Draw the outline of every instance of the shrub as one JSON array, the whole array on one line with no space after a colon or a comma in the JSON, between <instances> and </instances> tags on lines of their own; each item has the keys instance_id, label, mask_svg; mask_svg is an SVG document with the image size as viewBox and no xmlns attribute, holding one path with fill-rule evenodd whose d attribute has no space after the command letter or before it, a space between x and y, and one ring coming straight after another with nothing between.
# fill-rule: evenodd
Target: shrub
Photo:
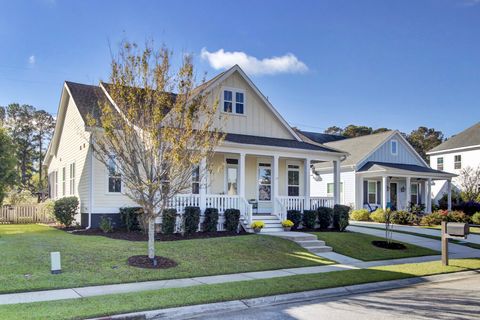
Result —
<instances>
[{"instance_id":1,"label":"shrub","mask_svg":"<svg viewBox=\"0 0 480 320\"><path fill-rule=\"evenodd\" d=\"M251 228L254 229L260 229L264 228L265 224L263 221L255 221L251 223Z\"/></svg>"},{"instance_id":2,"label":"shrub","mask_svg":"<svg viewBox=\"0 0 480 320\"><path fill-rule=\"evenodd\" d=\"M468 223L470 219L468 215L467 216L464 212L458 211L452 211L448 213L447 218L447 222L457 222Z\"/></svg>"},{"instance_id":3,"label":"shrub","mask_svg":"<svg viewBox=\"0 0 480 320\"><path fill-rule=\"evenodd\" d=\"M416 215L407 211L397 211L392 213L392 223L396 224L405 225L411 224L415 222L416 220Z\"/></svg>"},{"instance_id":4,"label":"shrub","mask_svg":"<svg viewBox=\"0 0 480 320\"><path fill-rule=\"evenodd\" d=\"M176 209L170 208L164 210L162 216L162 233L165 234L173 234L175 230L177 212Z\"/></svg>"},{"instance_id":5,"label":"shrub","mask_svg":"<svg viewBox=\"0 0 480 320\"><path fill-rule=\"evenodd\" d=\"M46 215L50 218L54 219L55 217L54 211L55 201L51 199L47 199L47 200L39 204L40 210L46 213Z\"/></svg>"},{"instance_id":6,"label":"shrub","mask_svg":"<svg viewBox=\"0 0 480 320\"><path fill-rule=\"evenodd\" d=\"M100 229L105 233L109 233L113 231L113 227L112 220L111 218L104 215L102 215L100 220L99 225Z\"/></svg>"},{"instance_id":7,"label":"shrub","mask_svg":"<svg viewBox=\"0 0 480 320\"><path fill-rule=\"evenodd\" d=\"M317 216L317 215L316 211L312 210L304 210L302 219L303 227L310 229L314 229L315 227Z\"/></svg>"},{"instance_id":8,"label":"shrub","mask_svg":"<svg viewBox=\"0 0 480 320\"><path fill-rule=\"evenodd\" d=\"M340 231L344 231L348 225L349 223L349 217L350 207L348 206L342 205L338 205L338 204L334 206L333 213L333 223L334 229Z\"/></svg>"},{"instance_id":9,"label":"shrub","mask_svg":"<svg viewBox=\"0 0 480 320\"><path fill-rule=\"evenodd\" d=\"M302 219L302 215L300 211L296 210L288 210L287 213L287 219L292 221L294 224L292 228L294 230L298 229L300 223Z\"/></svg>"},{"instance_id":10,"label":"shrub","mask_svg":"<svg viewBox=\"0 0 480 320\"><path fill-rule=\"evenodd\" d=\"M350 219L352 220L359 221L368 221L369 219L369 211L366 209L361 209L357 210L353 210L350 215Z\"/></svg>"},{"instance_id":11,"label":"shrub","mask_svg":"<svg viewBox=\"0 0 480 320\"><path fill-rule=\"evenodd\" d=\"M332 222L333 216L333 209L328 207L318 207L317 210L319 224L321 229L325 229L329 228Z\"/></svg>"},{"instance_id":12,"label":"shrub","mask_svg":"<svg viewBox=\"0 0 480 320\"><path fill-rule=\"evenodd\" d=\"M386 219L385 217L385 213L383 209L379 208L377 209L371 213L370 214L370 219L373 221L380 223L385 223Z\"/></svg>"},{"instance_id":13,"label":"shrub","mask_svg":"<svg viewBox=\"0 0 480 320\"><path fill-rule=\"evenodd\" d=\"M478 212L474 214L471 218L472 223L476 224L480 224L480 212Z\"/></svg>"},{"instance_id":14,"label":"shrub","mask_svg":"<svg viewBox=\"0 0 480 320\"><path fill-rule=\"evenodd\" d=\"M415 204L411 202L410 202L408 207L408 211L413 214L418 215L423 214L425 211L425 205L423 204Z\"/></svg>"},{"instance_id":15,"label":"shrub","mask_svg":"<svg viewBox=\"0 0 480 320\"><path fill-rule=\"evenodd\" d=\"M240 211L237 209L226 209L224 213L225 219L224 226L227 231L233 232L238 230L238 227L240 219Z\"/></svg>"},{"instance_id":16,"label":"shrub","mask_svg":"<svg viewBox=\"0 0 480 320\"><path fill-rule=\"evenodd\" d=\"M56 201L54 205L54 209L55 219L62 224L67 227L71 226L75 218L74 218L77 213L79 202L76 197L65 197Z\"/></svg>"},{"instance_id":17,"label":"shrub","mask_svg":"<svg viewBox=\"0 0 480 320\"><path fill-rule=\"evenodd\" d=\"M287 219L287 220L282 221L282 227L286 228L290 228L295 224L292 221Z\"/></svg>"},{"instance_id":18,"label":"shrub","mask_svg":"<svg viewBox=\"0 0 480 320\"><path fill-rule=\"evenodd\" d=\"M466 201L468 202L463 202L457 205L453 205L453 207L452 208L457 211L461 211L465 213L466 215L471 216L475 213L480 211L480 203L473 201Z\"/></svg>"},{"instance_id":19,"label":"shrub","mask_svg":"<svg viewBox=\"0 0 480 320\"><path fill-rule=\"evenodd\" d=\"M217 230L217 225L219 217L218 209L214 208L206 208L205 213L204 211L203 231L208 232L216 232Z\"/></svg>"},{"instance_id":20,"label":"shrub","mask_svg":"<svg viewBox=\"0 0 480 320\"><path fill-rule=\"evenodd\" d=\"M120 216L123 226L124 224L128 232L140 230L140 223L139 219L141 214L143 214L143 208L139 207L124 207L120 208Z\"/></svg>"},{"instance_id":21,"label":"shrub","mask_svg":"<svg viewBox=\"0 0 480 320\"><path fill-rule=\"evenodd\" d=\"M434 212L423 217L420 222L421 225L425 225L429 226L436 225L440 225L442 221L446 221L448 212L445 210L440 210L435 212Z\"/></svg>"},{"instance_id":22,"label":"shrub","mask_svg":"<svg viewBox=\"0 0 480 320\"><path fill-rule=\"evenodd\" d=\"M187 206L184 210L184 230L186 234L191 234L197 232L198 230L200 218L200 212L201 212L199 207Z\"/></svg>"}]
</instances>

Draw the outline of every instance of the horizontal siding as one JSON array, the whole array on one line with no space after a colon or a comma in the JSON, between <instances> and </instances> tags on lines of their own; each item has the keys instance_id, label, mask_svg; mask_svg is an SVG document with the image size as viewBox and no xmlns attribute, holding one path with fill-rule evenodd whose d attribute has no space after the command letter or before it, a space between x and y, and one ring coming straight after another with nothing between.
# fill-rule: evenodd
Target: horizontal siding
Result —
<instances>
[{"instance_id":1,"label":"horizontal siding","mask_svg":"<svg viewBox=\"0 0 480 320\"><path fill-rule=\"evenodd\" d=\"M355 184L355 171L349 171L347 172L341 172L340 180L343 184L343 193L340 200L342 204L350 206L355 206L355 191L356 193ZM321 175L321 181L315 181L312 176L311 180L311 196L318 196L322 197L333 196L333 195L327 193L327 183L333 183L333 173L327 173Z\"/></svg>"}]
</instances>

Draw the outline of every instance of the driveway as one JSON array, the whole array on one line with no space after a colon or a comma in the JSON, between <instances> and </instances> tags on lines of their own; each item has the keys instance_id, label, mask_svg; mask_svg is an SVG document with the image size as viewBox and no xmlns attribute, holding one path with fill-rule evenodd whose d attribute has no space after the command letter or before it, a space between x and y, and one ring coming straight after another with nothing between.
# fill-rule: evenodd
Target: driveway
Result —
<instances>
[{"instance_id":1,"label":"driveway","mask_svg":"<svg viewBox=\"0 0 480 320\"><path fill-rule=\"evenodd\" d=\"M303 320L336 319L374 320L381 319L477 319L480 312L480 276L478 275L453 281L432 283L405 288L373 293L351 295L340 298L335 298L257 308L228 313L203 316L194 319L299 319Z\"/></svg>"}]
</instances>

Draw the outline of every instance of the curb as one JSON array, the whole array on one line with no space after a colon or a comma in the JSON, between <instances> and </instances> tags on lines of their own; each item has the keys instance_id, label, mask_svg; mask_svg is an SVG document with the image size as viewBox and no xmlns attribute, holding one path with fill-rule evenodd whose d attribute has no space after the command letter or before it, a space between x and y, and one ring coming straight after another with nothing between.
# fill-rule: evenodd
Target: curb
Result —
<instances>
[{"instance_id":1,"label":"curb","mask_svg":"<svg viewBox=\"0 0 480 320\"><path fill-rule=\"evenodd\" d=\"M435 282L445 282L458 280L470 276L479 274L480 270L473 270L471 271L465 271L421 277L408 278L404 279L369 283L333 288L323 289L270 296L239 300L171 308L130 313L104 317L94 318L89 320L105 320L109 319L122 320L159 319L184 319L208 314L217 313L238 311L256 307L268 306L280 304L331 298L378 291L382 291Z\"/></svg>"}]
</instances>

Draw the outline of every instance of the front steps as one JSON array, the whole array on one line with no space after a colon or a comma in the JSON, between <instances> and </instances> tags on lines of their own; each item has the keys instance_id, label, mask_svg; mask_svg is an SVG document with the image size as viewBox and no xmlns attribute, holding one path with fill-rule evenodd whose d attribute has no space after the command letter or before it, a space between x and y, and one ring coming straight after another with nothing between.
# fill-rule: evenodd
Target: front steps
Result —
<instances>
[{"instance_id":1,"label":"front steps","mask_svg":"<svg viewBox=\"0 0 480 320\"><path fill-rule=\"evenodd\" d=\"M277 216L273 215L264 214L262 215L253 215L252 218L252 222L257 221L262 221L265 223L265 227L262 229L261 233L274 232L283 232L283 228L280 220ZM242 224L245 230L252 233L254 232L250 225L247 225L243 222Z\"/></svg>"},{"instance_id":2,"label":"front steps","mask_svg":"<svg viewBox=\"0 0 480 320\"><path fill-rule=\"evenodd\" d=\"M325 244L325 242L321 240L318 240L316 236L307 233L297 232L265 232L264 233L262 229L262 233L273 236L275 236L295 242L312 253L316 254L326 252L331 252L333 249Z\"/></svg>"}]
</instances>

